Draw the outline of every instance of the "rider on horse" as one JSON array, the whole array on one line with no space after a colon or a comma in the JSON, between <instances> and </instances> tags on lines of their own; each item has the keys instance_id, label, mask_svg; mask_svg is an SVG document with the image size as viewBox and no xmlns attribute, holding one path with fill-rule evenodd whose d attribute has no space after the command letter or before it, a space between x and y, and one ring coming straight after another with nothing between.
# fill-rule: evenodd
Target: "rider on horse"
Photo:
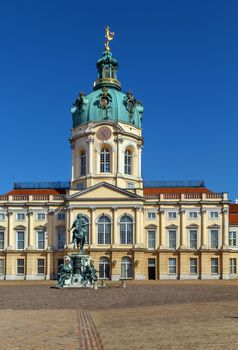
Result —
<instances>
[{"instance_id":1,"label":"rider on horse","mask_svg":"<svg viewBox=\"0 0 238 350\"><path fill-rule=\"evenodd\" d=\"M77 217L73 223L73 224L70 230L68 231L70 231L74 228L73 232L72 243L74 243L74 250L77 244L77 248L78 250L80 244L80 251L83 252L83 247L84 247L87 230L86 226L88 225L85 220L82 216L82 214L78 214Z\"/></svg>"}]
</instances>

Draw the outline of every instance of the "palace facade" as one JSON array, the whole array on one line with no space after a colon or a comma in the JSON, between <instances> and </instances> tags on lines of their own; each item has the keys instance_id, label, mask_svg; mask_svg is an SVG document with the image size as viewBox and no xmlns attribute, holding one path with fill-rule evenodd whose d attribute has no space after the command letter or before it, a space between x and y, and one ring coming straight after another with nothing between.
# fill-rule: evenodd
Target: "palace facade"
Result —
<instances>
[{"instance_id":1,"label":"palace facade","mask_svg":"<svg viewBox=\"0 0 238 350\"><path fill-rule=\"evenodd\" d=\"M72 175L70 183L15 183L13 190L0 196L0 279L51 279L57 276L58 267L65 256L75 252L71 243L72 235L69 231L77 215L81 212L88 224L87 241L84 249L91 256L99 273L99 278L116 280L123 279L222 279L238 278L237 264L238 254L238 205L230 203L227 193L215 193L207 188L202 181L144 181L141 176L141 154L143 145L142 128L143 105L129 92L123 94L117 75L118 63L108 48L97 62L98 76L93 90L88 96L81 92L71 109L73 122L71 141L72 155Z\"/></svg>"}]
</instances>

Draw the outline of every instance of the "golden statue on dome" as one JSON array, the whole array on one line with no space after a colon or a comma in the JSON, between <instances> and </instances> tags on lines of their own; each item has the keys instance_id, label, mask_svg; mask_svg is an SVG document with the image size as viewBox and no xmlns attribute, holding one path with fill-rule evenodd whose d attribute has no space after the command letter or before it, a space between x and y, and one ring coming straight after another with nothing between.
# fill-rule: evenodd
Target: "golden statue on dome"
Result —
<instances>
[{"instance_id":1,"label":"golden statue on dome","mask_svg":"<svg viewBox=\"0 0 238 350\"><path fill-rule=\"evenodd\" d=\"M105 37L106 38L105 47L106 51L109 52L110 50L109 43L112 39L113 40L115 34L114 32L110 32L110 29L108 25L105 29L106 32Z\"/></svg>"}]
</instances>

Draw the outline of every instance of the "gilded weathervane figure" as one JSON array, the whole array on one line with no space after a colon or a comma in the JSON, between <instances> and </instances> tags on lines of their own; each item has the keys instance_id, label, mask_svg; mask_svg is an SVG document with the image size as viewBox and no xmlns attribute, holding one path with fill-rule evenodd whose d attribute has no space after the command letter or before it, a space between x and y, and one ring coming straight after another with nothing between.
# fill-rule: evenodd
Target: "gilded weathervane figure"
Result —
<instances>
[{"instance_id":1,"label":"gilded weathervane figure","mask_svg":"<svg viewBox=\"0 0 238 350\"><path fill-rule=\"evenodd\" d=\"M105 48L107 52L110 51L109 43L112 39L113 40L115 34L114 32L110 32L110 29L108 25L105 29L106 33L105 36L106 40L105 44Z\"/></svg>"}]
</instances>

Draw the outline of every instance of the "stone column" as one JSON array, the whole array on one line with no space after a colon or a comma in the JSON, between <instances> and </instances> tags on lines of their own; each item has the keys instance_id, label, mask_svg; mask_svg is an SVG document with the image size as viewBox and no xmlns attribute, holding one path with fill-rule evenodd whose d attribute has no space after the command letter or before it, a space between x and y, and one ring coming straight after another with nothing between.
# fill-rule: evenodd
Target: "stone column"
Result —
<instances>
[{"instance_id":1,"label":"stone column","mask_svg":"<svg viewBox=\"0 0 238 350\"><path fill-rule=\"evenodd\" d=\"M66 215L66 240L65 245L66 243L66 247L67 249L71 241L71 233L70 229L71 227L71 223L70 210L71 209L67 208Z\"/></svg>"},{"instance_id":2,"label":"stone column","mask_svg":"<svg viewBox=\"0 0 238 350\"><path fill-rule=\"evenodd\" d=\"M186 247L185 242L184 227L183 228L184 224L184 219L185 211L184 209L180 209L180 249L185 249Z\"/></svg>"},{"instance_id":3,"label":"stone column","mask_svg":"<svg viewBox=\"0 0 238 350\"><path fill-rule=\"evenodd\" d=\"M206 210L202 208L201 211L201 247L202 249L206 249L207 247L205 236L205 220Z\"/></svg>"},{"instance_id":4,"label":"stone column","mask_svg":"<svg viewBox=\"0 0 238 350\"><path fill-rule=\"evenodd\" d=\"M119 243L119 233L117 219L118 221L118 213L117 211L118 207L114 206L113 208L112 206L113 214L113 228L112 243L113 247L117 247Z\"/></svg>"},{"instance_id":5,"label":"stone column","mask_svg":"<svg viewBox=\"0 0 238 350\"><path fill-rule=\"evenodd\" d=\"M33 248L33 235L32 220L33 212L29 210L28 210L27 214L28 220L28 235L25 245L27 248L27 250L32 250Z\"/></svg>"},{"instance_id":6,"label":"stone column","mask_svg":"<svg viewBox=\"0 0 238 350\"><path fill-rule=\"evenodd\" d=\"M117 146L117 175L122 175L124 172L123 168L124 162L122 151L122 148L123 138L118 135L117 140L116 138Z\"/></svg>"},{"instance_id":7,"label":"stone column","mask_svg":"<svg viewBox=\"0 0 238 350\"><path fill-rule=\"evenodd\" d=\"M54 215L54 211L50 210L48 212L48 223L47 227L48 239L48 248L49 250L54 249L54 232L53 223Z\"/></svg>"},{"instance_id":8,"label":"stone column","mask_svg":"<svg viewBox=\"0 0 238 350\"><path fill-rule=\"evenodd\" d=\"M90 239L91 245L90 243L90 248L95 248L97 244L96 243L96 229L95 216L96 208L94 207L90 207L91 226Z\"/></svg>"},{"instance_id":9,"label":"stone column","mask_svg":"<svg viewBox=\"0 0 238 350\"><path fill-rule=\"evenodd\" d=\"M53 275L53 270L51 274L51 254L49 253L47 253L45 261L46 265L45 270L45 279L48 280L50 279L51 275L52 273Z\"/></svg>"},{"instance_id":10,"label":"stone column","mask_svg":"<svg viewBox=\"0 0 238 350\"><path fill-rule=\"evenodd\" d=\"M137 173L138 178L142 179L141 178L141 155L143 146L141 144L137 144L138 152L138 175Z\"/></svg>"},{"instance_id":11,"label":"stone column","mask_svg":"<svg viewBox=\"0 0 238 350\"><path fill-rule=\"evenodd\" d=\"M222 247L223 249L227 249L229 245L229 219L228 208L223 208L222 213Z\"/></svg>"},{"instance_id":12,"label":"stone column","mask_svg":"<svg viewBox=\"0 0 238 350\"><path fill-rule=\"evenodd\" d=\"M87 164L88 168L86 173L87 173L91 176L93 176L94 171L93 166L93 158L94 160L93 153L93 146L94 140L92 136L89 136L87 140L88 146L88 155L87 159L88 157Z\"/></svg>"},{"instance_id":13,"label":"stone column","mask_svg":"<svg viewBox=\"0 0 238 350\"><path fill-rule=\"evenodd\" d=\"M13 212L9 211L8 211L6 215L7 215L8 220L7 231L7 237L6 244L7 250L9 250L13 249L14 243L14 236L13 238L14 233L12 229L12 218Z\"/></svg>"},{"instance_id":14,"label":"stone column","mask_svg":"<svg viewBox=\"0 0 238 350\"><path fill-rule=\"evenodd\" d=\"M161 209L159 211L159 230L160 242L159 249L165 249L166 245L167 245L166 242L166 233L163 229L164 221L164 211L165 210Z\"/></svg>"}]
</instances>

